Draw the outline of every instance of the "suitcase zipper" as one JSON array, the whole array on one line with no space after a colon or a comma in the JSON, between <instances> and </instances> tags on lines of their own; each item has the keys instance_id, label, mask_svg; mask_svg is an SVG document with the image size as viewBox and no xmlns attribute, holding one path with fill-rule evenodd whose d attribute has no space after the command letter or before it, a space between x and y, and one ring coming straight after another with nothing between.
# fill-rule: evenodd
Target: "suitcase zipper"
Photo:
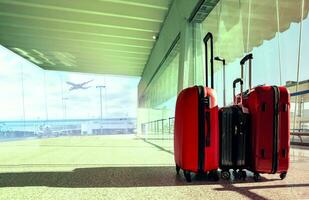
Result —
<instances>
[{"instance_id":1,"label":"suitcase zipper","mask_svg":"<svg viewBox=\"0 0 309 200\"><path fill-rule=\"evenodd\" d=\"M199 98L198 102L199 108L198 114L199 114L198 118L199 120L198 124L199 128L198 147L199 156L198 157L198 171L202 173L203 173L205 168L204 164L206 159L205 152L205 148L209 146L210 146L210 131L211 131L210 127L210 123L209 118L210 120L210 115L209 111L205 112L205 108L209 109L210 107L210 96L205 97L204 88L205 87L201 86L199 88ZM205 122L207 125L207 135L206 137Z\"/></svg>"},{"instance_id":2,"label":"suitcase zipper","mask_svg":"<svg viewBox=\"0 0 309 200\"><path fill-rule=\"evenodd\" d=\"M199 134L198 137L198 171L199 173L203 173L204 171L205 153L204 151L205 147L205 128L204 123L205 119L204 110L204 87L200 86L198 86L198 96L199 94L198 101L198 120L199 118L198 125Z\"/></svg>"},{"instance_id":3,"label":"suitcase zipper","mask_svg":"<svg viewBox=\"0 0 309 200\"><path fill-rule=\"evenodd\" d=\"M276 173L277 172L278 164L278 152L279 134L279 126L278 128L279 122L279 98L280 92L277 86L272 86L273 92L274 92L273 99L273 110L274 108L273 115L273 150L272 169L272 173Z\"/></svg>"}]
</instances>

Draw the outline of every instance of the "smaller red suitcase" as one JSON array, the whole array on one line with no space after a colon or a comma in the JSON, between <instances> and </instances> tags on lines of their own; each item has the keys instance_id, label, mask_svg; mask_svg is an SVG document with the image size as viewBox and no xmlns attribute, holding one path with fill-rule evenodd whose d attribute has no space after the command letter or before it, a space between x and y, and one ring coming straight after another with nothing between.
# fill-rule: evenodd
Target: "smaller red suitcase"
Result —
<instances>
[{"instance_id":1,"label":"smaller red suitcase","mask_svg":"<svg viewBox=\"0 0 309 200\"><path fill-rule=\"evenodd\" d=\"M249 89L243 96L243 105L249 109L251 116L251 155L252 161L249 168L254 172L254 178L257 182L260 177L259 173L267 173L271 174L280 173L280 178L285 179L288 170L289 164L290 134L290 100L289 93L286 87L278 86L258 86L254 88L251 88L251 61L253 58L252 54L247 54L241 61L241 76L243 79L243 68L246 61L249 61Z\"/></svg>"},{"instance_id":2,"label":"smaller red suitcase","mask_svg":"<svg viewBox=\"0 0 309 200\"><path fill-rule=\"evenodd\" d=\"M208 65L206 61L206 87L202 86L196 86L184 89L178 96L176 104L174 130L174 156L176 164L176 170L178 174L180 169L183 169L186 180L189 182L191 181L191 172L202 174L208 173L208 177L214 180L218 180L219 178L217 170L219 161L219 143L218 136L219 138L218 121L218 108L215 90L208 87ZM207 62L207 45L210 39L211 56L210 60L211 66L211 87L213 87L213 38L211 33L209 33L205 36L204 41L206 48L205 53Z\"/></svg>"}]
</instances>

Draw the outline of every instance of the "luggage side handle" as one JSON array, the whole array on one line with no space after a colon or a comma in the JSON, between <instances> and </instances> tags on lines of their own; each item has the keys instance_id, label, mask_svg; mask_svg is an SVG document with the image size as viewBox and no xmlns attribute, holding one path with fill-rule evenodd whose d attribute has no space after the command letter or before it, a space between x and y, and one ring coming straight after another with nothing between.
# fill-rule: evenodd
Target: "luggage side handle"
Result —
<instances>
[{"instance_id":1,"label":"luggage side handle","mask_svg":"<svg viewBox=\"0 0 309 200\"><path fill-rule=\"evenodd\" d=\"M251 78L252 70L252 62L253 56L251 52L249 55L248 53L245 57L244 56L240 62L241 68L241 79L245 78L244 77L244 65L248 60L249 62L249 91L252 87L252 76Z\"/></svg>"},{"instance_id":2,"label":"luggage side handle","mask_svg":"<svg viewBox=\"0 0 309 200\"><path fill-rule=\"evenodd\" d=\"M240 78L238 78L234 80L233 83L233 101L235 105L237 104L237 100L235 92L237 82L238 83L240 83L240 104L242 104L243 86L243 80Z\"/></svg>"}]
</instances>

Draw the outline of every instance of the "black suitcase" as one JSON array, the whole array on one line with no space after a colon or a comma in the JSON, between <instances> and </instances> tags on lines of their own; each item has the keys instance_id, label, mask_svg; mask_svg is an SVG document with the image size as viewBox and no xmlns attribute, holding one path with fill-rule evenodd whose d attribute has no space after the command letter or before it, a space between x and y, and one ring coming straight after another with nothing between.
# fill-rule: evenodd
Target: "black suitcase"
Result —
<instances>
[{"instance_id":1,"label":"black suitcase","mask_svg":"<svg viewBox=\"0 0 309 200\"><path fill-rule=\"evenodd\" d=\"M248 155L250 155L248 151L249 147L249 126L250 118L248 110L241 105L241 99L239 104L236 104L235 88L237 83L240 83L241 87L241 95L242 93L242 87L243 83L242 79L236 79L233 83L234 105L226 107L221 108L219 112L220 146L220 162L219 164L222 171L220 176L224 179L230 179L230 174L229 170L233 168L233 174L235 179L246 179L246 172L242 170L247 167L248 161Z\"/></svg>"}]
</instances>

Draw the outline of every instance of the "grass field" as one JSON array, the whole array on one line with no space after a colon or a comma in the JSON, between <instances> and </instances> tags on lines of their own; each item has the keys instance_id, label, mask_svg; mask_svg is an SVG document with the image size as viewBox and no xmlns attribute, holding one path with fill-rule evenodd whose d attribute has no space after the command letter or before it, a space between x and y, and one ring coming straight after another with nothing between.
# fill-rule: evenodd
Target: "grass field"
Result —
<instances>
[{"instance_id":1,"label":"grass field","mask_svg":"<svg viewBox=\"0 0 309 200\"><path fill-rule=\"evenodd\" d=\"M263 179L258 183L253 182L250 178L244 182L238 182L220 181L216 183L196 180L189 184L185 183L182 176L176 176L175 172L173 156L168 150L159 148L160 142L156 141L148 143L133 136L123 135L119 136L102 136L68 137L5 142L0 142L0 199L66 199L152 199L249 199L287 199L296 198L300 199L309 198L309 192L305 189L309 188L309 150L291 150L291 167L286 180L278 180L278 175L263 175Z\"/></svg>"}]
</instances>

